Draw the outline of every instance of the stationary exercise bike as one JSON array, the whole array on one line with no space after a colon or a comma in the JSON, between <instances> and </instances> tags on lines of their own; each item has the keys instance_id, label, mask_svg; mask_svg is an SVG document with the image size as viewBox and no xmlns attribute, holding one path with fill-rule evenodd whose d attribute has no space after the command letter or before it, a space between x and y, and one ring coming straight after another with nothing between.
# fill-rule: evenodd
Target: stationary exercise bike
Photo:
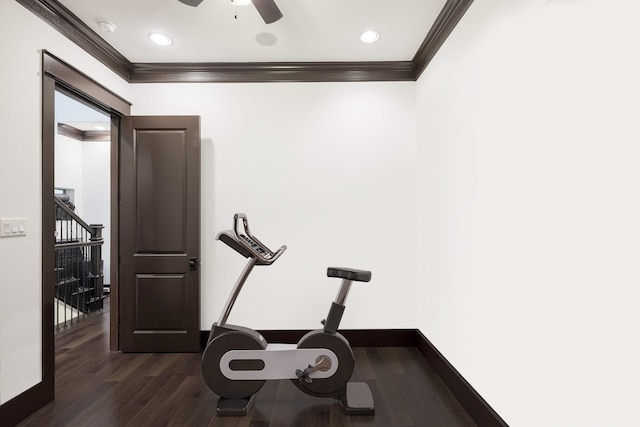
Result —
<instances>
[{"instance_id":1,"label":"stationary exercise bike","mask_svg":"<svg viewBox=\"0 0 640 427\"><path fill-rule=\"evenodd\" d=\"M246 214L235 214L233 229L219 233L217 238L249 260L233 288L218 322L213 324L202 359L202 374L205 382L212 391L219 395L217 410L218 415L246 415L253 403L256 394L267 380L289 379L302 391L312 396L334 398L340 401L347 415L372 415L374 411L373 397L368 384L349 382L354 369L354 356L351 348L344 336L337 332L345 307L345 303L352 281L369 282L372 272L345 268L328 268L326 275L342 279L342 284L326 319L322 321L324 329L313 330L302 337L297 344L269 344L261 334L249 328L227 324L227 319L243 285L255 265L271 265L285 252L286 246L280 247L275 253L250 233Z\"/></svg>"}]
</instances>

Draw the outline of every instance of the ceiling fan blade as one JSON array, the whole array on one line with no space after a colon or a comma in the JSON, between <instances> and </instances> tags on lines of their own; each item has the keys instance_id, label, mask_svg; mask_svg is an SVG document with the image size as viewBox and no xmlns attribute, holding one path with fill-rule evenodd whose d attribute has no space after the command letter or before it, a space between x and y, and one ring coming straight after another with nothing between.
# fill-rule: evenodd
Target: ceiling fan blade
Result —
<instances>
[{"instance_id":1,"label":"ceiling fan blade","mask_svg":"<svg viewBox=\"0 0 640 427\"><path fill-rule=\"evenodd\" d=\"M182 3L194 7L199 5L203 0L178 0Z\"/></svg>"},{"instance_id":2,"label":"ceiling fan blade","mask_svg":"<svg viewBox=\"0 0 640 427\"><path fill-rule=\"evenodd\" d=\"M265 22L267 24L273 23L283 17L283 15L274 1L275 0L251 0L254 5Z\"/></svg>"}]
</instances>

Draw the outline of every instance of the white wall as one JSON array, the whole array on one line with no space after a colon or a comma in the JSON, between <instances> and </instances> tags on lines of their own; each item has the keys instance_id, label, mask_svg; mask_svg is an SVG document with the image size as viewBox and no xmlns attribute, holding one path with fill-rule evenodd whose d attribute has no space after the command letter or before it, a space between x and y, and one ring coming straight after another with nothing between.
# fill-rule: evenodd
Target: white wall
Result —
<instances>
[{"instance_id":1,"label":"white wall","mask_svg":"<svg viewBox=\"0 0 640 427\"><path fill-rule=\"evenodd\" d=\"M422 306L419 327L510 426L640 426L640 348L640 275L640 131L640 63L639 2L629 0L535 1L477 0L418 82L419 162L421 236L425 244L420 257L428 261L420 276Z\"/></svg>"},{"instance_id":2,"label":"white wall","mask_svg":"<svg viewBox=\"0 0 640 427\"><path fill-rule=\"evenodd\" d=\"M5 402L41 381L41 201L41 102L40 49L47 49L125 98L128 94L128 85L118 77L15 1L2 1L0 5L0 21L7 34L19 34L19 37L0 37L0 53L8 60L3 62L0 81L0 91L4 102L0 103L0 119L3 130L0 135L0 217L23 217L27 219L27 237L0 239L0 404Z\"/></svg>"},{"instance_id":3,"label":"white wall","mask_svg":"<svg viewBox=\"0 0 640 427\"><path fill-rule=\"evenodd\" d=\"M110 179L111 175L110 164L110 141L84 141L82 145L82 203L79 213L90 224L102 224L104 227L102 231L104 242L102 249L104 284L110 284L110 235L111 231L110 224Z\"/></svg>"},{"instance_id":4,"label":"white wall","mask_svg":"<svg viewBox=\"0 0 640 427\"><path fill-rule=\"evenodd\" d=\"M74 204L80 211L83 204L83 163L82 141L71 138L67 136L55 133L55 147L54 156L55 160L54 175L54 186L61 188L68 188L74 190Z\"/></svg>"},{"instance_id":5,"label":"white wall","mask_svg":"<svg viewBox=\"0 0 640 427\"><path fill-rule=\"evenodd\" d=\"M413 227L415 223L415 83L291 83L269 84L155 84L133 85L133 114L192 114L201 116L202 142L202 328L207 329L217 319L245 260L215 238L219 231L231 228L234 212L247 212L253 233L274 249L285 243L289 249L273 266L254 269L230 317L230 321L259 328L315 328L326 313L337 292L339 280L326 278L326 268L331 265L370 269L374 275L369 284L354 283L343 322L345 328L416 327L416 306L412 297L416 283Z\"/></svg>"}]
</instances>

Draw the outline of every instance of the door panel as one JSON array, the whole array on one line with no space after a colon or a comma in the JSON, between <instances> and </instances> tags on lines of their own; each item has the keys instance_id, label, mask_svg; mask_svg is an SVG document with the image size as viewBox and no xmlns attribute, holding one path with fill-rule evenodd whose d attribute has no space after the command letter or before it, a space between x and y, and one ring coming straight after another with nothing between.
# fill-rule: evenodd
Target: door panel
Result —
<instances>
[{"instance_id":1,"label":"door panel","mask_svg":"<svg viewBox=\"0 0 640 427\"><path fill-rule=\"evenodd\" d=\"M184 331L188 329L187 282L187 275L157 274L136 274L136 305L135 331ZM155 300L156 304L145 304L144 301Z\"/></svg>"},{"instance_id":2,"label":"door panel","mask_svg":"<svg viewBox=\"0 0 640 427\"><path fill-rule=\"evenodd\" d=\"M159 132L146 130L137 132L136 141L137 174L135 179L137 215L137 253L186 253L187 230L184 226L187 200L186 185L186 135L184 130Z\"/></svg>"},{"instance_id":3,"label":"door panel","mask_svg":"<svg viewBox=\"0 0 640 427\"><path fill-rule=\"evenodd\" d=\"M188 116L152 117L135 116L122 119L120 186L120 350L134 352L196 352L200 350L200 280L196 262L195 268L189 264L192 259L200 259L200 131L199 117Z\"/></svg>"}]
</instances>

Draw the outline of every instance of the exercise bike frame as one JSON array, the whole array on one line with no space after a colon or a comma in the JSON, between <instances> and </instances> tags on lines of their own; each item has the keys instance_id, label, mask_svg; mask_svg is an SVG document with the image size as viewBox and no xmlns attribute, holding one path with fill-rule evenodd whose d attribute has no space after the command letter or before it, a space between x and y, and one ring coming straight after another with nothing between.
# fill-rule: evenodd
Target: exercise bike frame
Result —
<instances>
[{"instance_id":1,"label":"exercise bike frame","mask_svg":"<svg viewBox=\"0 0 640 427\"><path fill-rule=\"evenodd\" d=\"M246 214L235 214L233 229L219 233L217 239L222 241L249 260L236 282L217 322L213 324L202 360L203 378L212 391L219 395L218 415L245 415L252 405L255 395L266 380L289 379L302 391L313 396L337 398L341 401L346 413L352 415L370 415L374 413L372 394L366 383L349 383L354 367L354 356L348 342L337 330L344 312L346 300L353 280L367 282L371 279L371 273L367 271L329 267L327 276L342 278L342 283L326 319L322 321L324 328L308 332L297 344L269 344L256 330L226 323L237 298L249 275L256 265L272 265L288 248L284 245L274 252L256 238L250 231Z\"/></svg>"}]
</instances>

